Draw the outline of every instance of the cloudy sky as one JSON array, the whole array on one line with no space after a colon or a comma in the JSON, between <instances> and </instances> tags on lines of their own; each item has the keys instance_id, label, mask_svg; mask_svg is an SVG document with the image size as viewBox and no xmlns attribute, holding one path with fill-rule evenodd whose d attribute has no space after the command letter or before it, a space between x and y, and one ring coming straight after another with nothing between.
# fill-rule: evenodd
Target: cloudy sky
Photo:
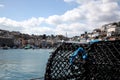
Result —
<instances>
[{"instance_id":1,"label":"cloudy sky","mask_svg":"<svg viewBox=\"0 0 120 80\"><path fill-rule=\"evenodd\" d=\"M66 35L66 32L69 37L75 36L77 35L77 36L86 31L91 32L93 29L101 27L101 25L107 24L108 23L120 21L120 0L0 0L0 29L2 29L12 31L19 31L23 33L33 34L40 35L45 34L50 35L52 34L57 35L59 34Z\"/></svg>"}]
</instances>

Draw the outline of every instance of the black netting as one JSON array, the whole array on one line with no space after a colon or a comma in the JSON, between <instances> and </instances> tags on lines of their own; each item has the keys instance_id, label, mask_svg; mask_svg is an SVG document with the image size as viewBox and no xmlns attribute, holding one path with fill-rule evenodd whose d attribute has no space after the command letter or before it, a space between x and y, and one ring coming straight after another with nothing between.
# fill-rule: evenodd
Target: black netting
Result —
<instances>
[{"instance_id":1,"label":"black netting","mask_svg":"<svg viewBox=\"0 0 120 80\"><path fill-rule=\"evenodd\" d=\"M90 45L88 44L70 43L64 43L57 48L52 54L49 59L47 64L45 76L45 80L79 80L120 80L120 46L120 41L105 41L107 42L102 41L101 42L97 42ZM87 59L85 60L84 61L82 57L83 55L79 53L75 58L72 65L71 63L70 65L70 59L71 55L80 47L82 47L85 51L87 54Z\"/></svg>"},{"instance_id":2,"label":"black netting","mask_svg":"<svg viewBox=\"0 0 120 80\"><path fill-rule=\"evenodd\" d=\"M101 42L95 43L90 46L88 52L89 56L89 60L88 62L90 63L88 68L90 71L90 78L93 78L93 80L120 80L120 41L105 41L107 42L102 41Z\"/></svg>"}]
</instances>

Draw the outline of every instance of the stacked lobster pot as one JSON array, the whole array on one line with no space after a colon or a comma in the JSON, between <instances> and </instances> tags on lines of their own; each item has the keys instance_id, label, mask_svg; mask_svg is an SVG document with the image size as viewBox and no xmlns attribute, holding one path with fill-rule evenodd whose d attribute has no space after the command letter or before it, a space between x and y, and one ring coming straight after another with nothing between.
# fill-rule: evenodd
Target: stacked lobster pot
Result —
<instances>
[{"instance_id":1,"label":"stacked lobster pot","mask_svg":"<svg viewBox=\"0 0 120 80\"><path fill-rule=\"evenodd\" d=\"M48 60L47 66L46 67L45 80L120 80L120 41L96 41L98 42L90 43L69 43L65 42L61 45L53 52Z\"/></svg>"}]
</instances>

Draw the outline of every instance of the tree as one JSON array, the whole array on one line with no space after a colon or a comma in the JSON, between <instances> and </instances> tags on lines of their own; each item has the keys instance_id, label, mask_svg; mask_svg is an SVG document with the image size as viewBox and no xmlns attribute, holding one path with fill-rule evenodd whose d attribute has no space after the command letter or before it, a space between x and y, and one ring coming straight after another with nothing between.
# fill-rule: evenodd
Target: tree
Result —
<instances>
[{"instance_id":1,"label":"tree","mask_svg":"<svg viewBox=\"0 0 120 80\"><path fill-rule=\"evenodd\" d=\"M46 34L43 34L42 38L45 39L46 39Z\"/></svg>"}]
</instances>

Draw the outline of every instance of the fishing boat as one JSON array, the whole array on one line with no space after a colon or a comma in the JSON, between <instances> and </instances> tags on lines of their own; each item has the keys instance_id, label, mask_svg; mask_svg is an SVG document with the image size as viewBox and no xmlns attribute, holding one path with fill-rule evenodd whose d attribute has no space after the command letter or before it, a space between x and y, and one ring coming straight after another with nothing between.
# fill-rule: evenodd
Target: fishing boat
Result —
<instances>
[{"instance_id":1,"label":"fishing boat","mask_svg":"<svg viewBox=\"0 0 120 80\"><path fill-rule=\"evenodd\" d=\"M25 46L24 49L30 49L31 47L29 44Z\"/></svg>"},{"instance_id":2,"label":"fishing boat","mask_svg":"<svg viewBox=\"0 0 120 80\"><path fill-rule=\"evenodd\" d=\"M2 47L3 50L8 50L10 48L7 46Z\"/></svg>"}]
</instances>

